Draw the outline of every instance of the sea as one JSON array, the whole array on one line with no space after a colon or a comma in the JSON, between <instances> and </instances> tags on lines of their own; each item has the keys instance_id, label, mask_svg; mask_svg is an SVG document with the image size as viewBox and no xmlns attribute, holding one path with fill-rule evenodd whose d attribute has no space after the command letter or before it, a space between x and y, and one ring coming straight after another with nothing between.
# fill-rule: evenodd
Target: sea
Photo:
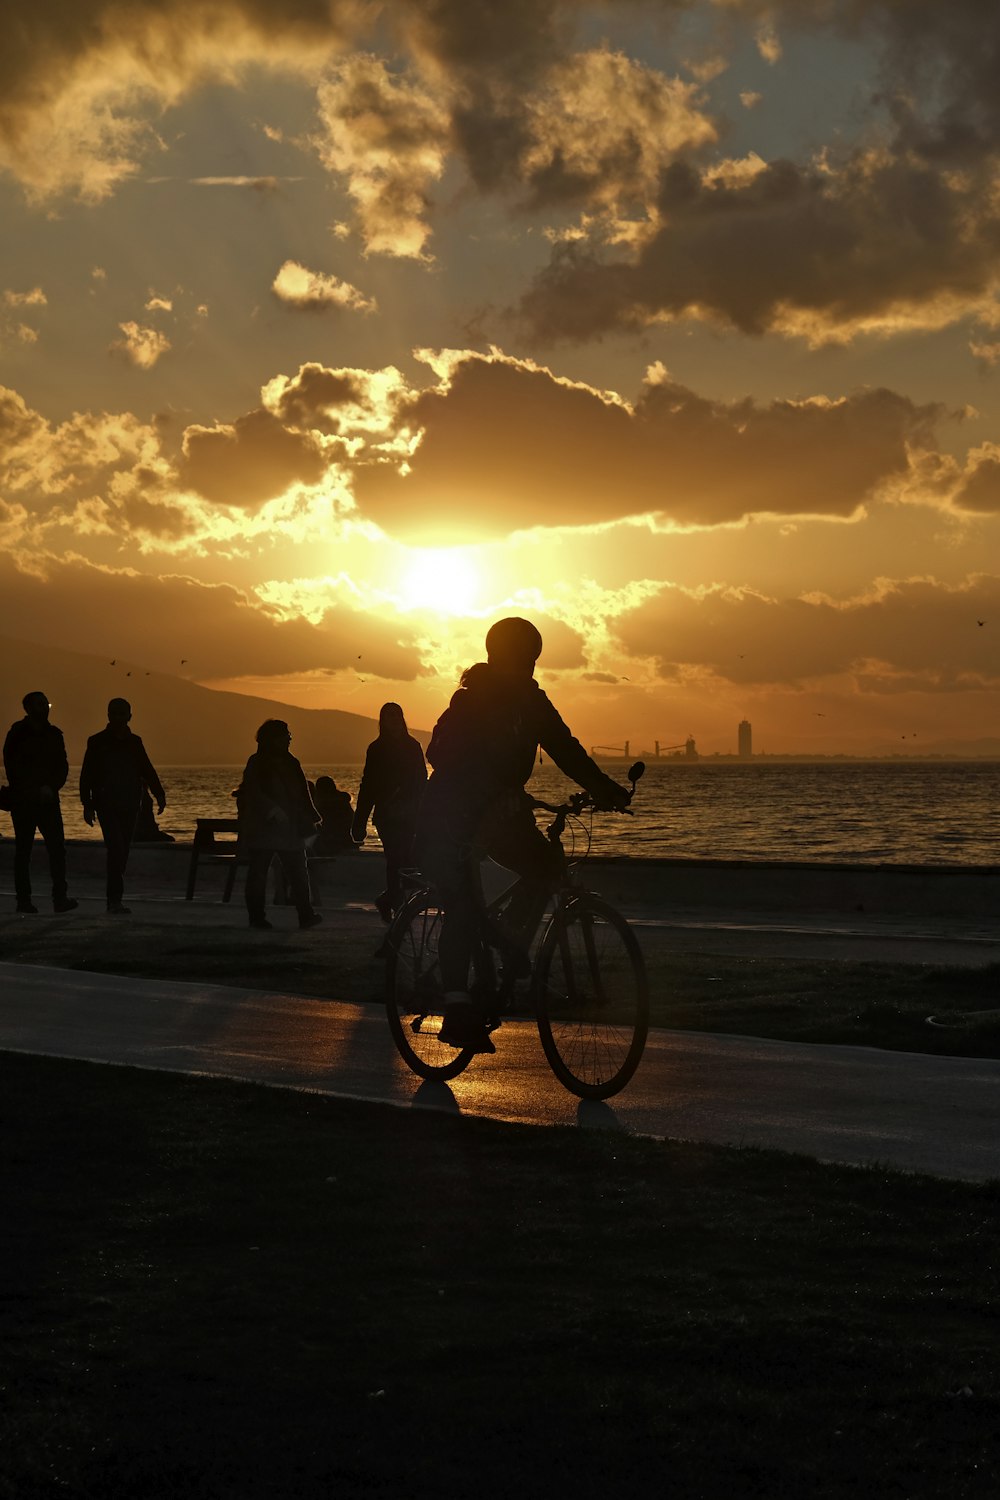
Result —
<instances>
[{"instance_id":1,"label":"sea","mask_svg":"<svg viewBox=\"0 0 1000 1500\"><path fill-rule=\"evenodd\" d=\"M594 855L964 866L1000 864L1000 762L834 761L810 763L773 760L737 761L705 759L696 762L651 760L637 789L631 816L597 815L571 830L576 853L582 852L589 840ZM181 841L192 838L196 818L234 816L233 790L239 783L243 766L158 766L169 801L160 826ZM538 766L527 789L544 800L559 801L573 786L554 766ZM99 830L86 828L74 793L79 768L72 771L61 802L68 837L99 838ZM355 799L363 767L350 765L304 765L310 780L327 773ZM605 762L604 770L624 781L628 763Z\"/></svg>"}]
</instances>

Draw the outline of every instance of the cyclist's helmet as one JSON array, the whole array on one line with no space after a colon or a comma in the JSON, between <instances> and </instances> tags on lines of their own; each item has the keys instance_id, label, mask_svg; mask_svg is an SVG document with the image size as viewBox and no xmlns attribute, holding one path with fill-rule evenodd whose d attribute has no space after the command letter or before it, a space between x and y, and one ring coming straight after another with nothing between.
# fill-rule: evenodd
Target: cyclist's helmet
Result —
<instances>
[{"instance_id":1,"label":"cyclist's helmet","mask_svg":"<svg viewBox=\"0 0 1000 1500\"><path fill-rule=\"evenodd\" d=\"M494 624L487 633L485 645L490 663L503 668L531 671L542 650L543 643L541 634L533 624L521 617L508 617Z\"/></svg>"}]
</instances>

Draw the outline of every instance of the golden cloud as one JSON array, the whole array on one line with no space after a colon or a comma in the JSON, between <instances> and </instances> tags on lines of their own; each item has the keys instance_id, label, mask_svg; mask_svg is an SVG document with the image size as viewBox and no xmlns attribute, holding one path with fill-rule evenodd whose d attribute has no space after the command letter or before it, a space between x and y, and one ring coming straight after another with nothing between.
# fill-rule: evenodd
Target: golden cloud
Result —
<instances>
[{"instance_id":1,"label":"golden cloud","mask_svg":"<svg viewBox=\"0 0 1000 1500\"><path fill-rule=\"evenodd\" d=\"M836 170L775 161L739 178L676 161L662 173L658 204L662 225L629 256L608 259L598 250L576 243L556 245L550 262L521 301L521 312L536 338L546 341L587 339L614 329L690 317L730 325L749 335L775 332L808 338L812 343L851 338L858 333L936 328L966 316L992 317L1000 284L1000 269L994 248L1000 228L1000 213L980 189L921 162L857 152Z\"/></svg>"},{"instance_id":2,"label":"golden cloud","mask_svg":"<svg viewBox=\"0 0 1000 1500\"><path fill-rule=\"evenodd\" d=\"M950 587L931 579L883 580L867 595L841 600L820 596L775 599L749 589L720 588L689 590L668 586L613 621L614 635L629 654L654 660L660 675L671 680L686 664L707 667L717 678L740 684L802 684L851 672L864 690L873 690L873 683L906 674L919 677L923 690L947 690L962 677L966 687L975 680L993 687L1000 685L1000 667L993 635L978 621L1000 620L1000 577L982 574Z\"/></svg>"},{"instance_id":3,"label":"golden cloud","mask_svg":"<svg viewBox=\"0 0 1000 1500\"><path fill-rule=\"evenodd\" d=\"M366 451L354 463L354 492L359 509L390 533L421 541L458 541L534 527L592 526L631 516L655 514L681 524L711 526L756 514L850 516L881 487L909 473L909 443L928 447L939 408L919 406L888 390L863 391L836 399L725 403L706 400L654 369L635 404L554 375L544 368L495 353L492 357L459 353L444 361L442 382L401 402L396 419L399 429L416 435L403 460Z\"/></svg>"},{"instance_id":4,"label":"golden cloud","mask_svg":"<svg viewBox=\"0 0 1000 1500\"><path fill-rule=\"evenodd\" d=\"M360 232L368 252L422 259L431 230L425 221L430 188L443 174L448 138L448 113L439 101L417 81L390 71L379 57L358 53L342 61L317 91L322 132L314 137L314 145L326 169L346 177L347 191L355 205Z\"/></svg>"},{"instance_id":5,"label":"golden cloud","mask_svg":"<svg viewBox=\"0 0 1000 1500\"><path fill-rule=\"evenodd\" d=\"M124 653L151 669L177 672L181 656L189 657L191 673L201 680L341 669L352 666L363 649L367 674L399 680L412 680L421 669L409 626L402 620L388 621L352 608L334 595L317 623L283 613L226 584L207 584L180 575L153 576L132 570L94 566L75 556L63 560L40 554L29 559L32 571L17 567L11 558L0 559L0 632L65 647L67 619L72 621L74 648L114 656Z\"/></svg>"},{"instance_id":6,"label":"golden cloud","mask_svg":"<svg viewBox=\"0 0 1000 1500\"><path fill-rule=\"evenodd\" d=\"M251 512L285 493L293 484L317 484L326 472L329 462L319 442L311 435L288 431L268 410L258 409L229 423L209 427L193 424L185 430L182 445L183 456L178 472L180 484L218 504Z\"/></svg>"},{"instance_id":7,"label":"golden cloud","mask_svg":"<svg viewBox=\"0 0 1000 1500\"><path fill-rule=\"evenodd\" d=\"M333 276L311 271L296 261L286 260L280 268L272 284L272 290L279 301L295 309L305 311L324 311L334 307L367 313L376 310L376 299L367 297L354 286Z\"/></svg>"}]
</instances>

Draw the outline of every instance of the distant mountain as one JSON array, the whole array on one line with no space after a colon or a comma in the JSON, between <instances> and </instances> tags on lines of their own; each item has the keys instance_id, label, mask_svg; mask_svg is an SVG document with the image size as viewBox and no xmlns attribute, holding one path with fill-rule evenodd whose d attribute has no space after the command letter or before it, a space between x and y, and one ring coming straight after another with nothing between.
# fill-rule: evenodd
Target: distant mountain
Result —
<instances>
[{"instance_id":1,"label":"distant mountain","mask_svg":"<svg viewBox=\"0 0 1000 1500\"><path fill-rule=\"evenodd\" d=\"M901 754L908 758L930 757L960 759L1000 759L1000 736L966 739L935 740L922 743L913 738L908 738L903 742L881 742L875 753L880 756L897 756Z\"/></svg>"},{"instance_id":2,"label":"distant mountain","mask_svg":"<svg viewBox=\"0 0 1000 1500\"><path fill-rule=\"evenodd\" d=\"M255 730L266 717L286 719L293 735L292 752L303 762L315 765L360 761L379 728L375 719L344 711L300 708L274 700L209 689L165 673L150 672L124 658L108 659L0 636L0 733L24 714L20 702L27 691L44 690L52 703L51 721L63 730L71 763L80 762L88 736L105 726L108 698L122 695L133 704L132 728L141 736L155 765L240 764L255 749ZM425 744L429 735L414 729L415 736Z\"/></svg>"}]
</instances>

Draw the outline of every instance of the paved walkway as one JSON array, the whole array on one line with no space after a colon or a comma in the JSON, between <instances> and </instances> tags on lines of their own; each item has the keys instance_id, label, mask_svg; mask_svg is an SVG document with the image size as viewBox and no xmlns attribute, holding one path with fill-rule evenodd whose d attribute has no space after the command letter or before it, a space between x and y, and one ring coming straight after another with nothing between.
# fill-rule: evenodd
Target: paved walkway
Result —
<instances>
[{"instance_id":1,"label":"paved walkway","mask_svg":"<svg viewBox=\"0 0 1000 1500\"><path fill-rule=\"evenodd\" d=\"M1000 1178L1000 1062L941 1058L852 1047L830 1047L681 1032L655 1031L633 1084L608 1104L581 1105L557 1084L544 1061L533 1024L504 1023L495 1057L480 1059L450 1086L419 1084L394 1052L380 1007L339 1004L219 986L117 977L31 965L1 964L0 1048L241 1079L395 1104L423 1106L541 1125L596 1125L656 1136L799 1152L835 1162L887 1165L969 1180Z\"/></svg>"}]
</instances>

